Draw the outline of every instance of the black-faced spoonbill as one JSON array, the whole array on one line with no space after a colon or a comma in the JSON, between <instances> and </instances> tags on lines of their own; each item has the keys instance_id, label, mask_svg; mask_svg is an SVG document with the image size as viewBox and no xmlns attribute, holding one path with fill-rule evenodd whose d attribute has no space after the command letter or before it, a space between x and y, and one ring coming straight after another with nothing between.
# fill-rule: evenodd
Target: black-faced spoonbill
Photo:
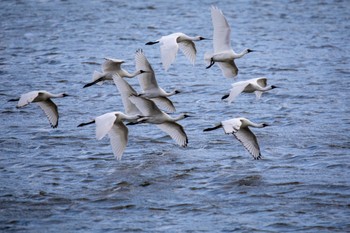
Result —
<instances>
[{"instance_id":1,"label":"black-faced spoonbill","mask_svg":"<svg viewBox=\"0 0 350 233\"><path fill-rule=\"evenodd\" d=\"M239 117L241 118L235 118L223 121L211 128L207 128L202 131L209 131L217 129L221 127L223 128L225 133L228 134L233 134L242 144L253 157L255 159L260 159L261 157L260 149L258 143L256 136L253 133L249 128L250 127L261 128L268 126L268 124L264 123L259 123L259 124L251 122L251 121L245 118Z\"/></svg>"},{"instance_id":2,"label":"black-faced spoonbill","mask_svg":"<svg viewBox=\"0 0 350 233\"><path fill-rule=\"evenodd\" d=\"M230 37L231 31L230 27L226 19L221 10L214 6L211 6L211 14L214 31L213 34L213 44L214 52L206 53L204 59L208 64L207 69L217 63L222 71L224 77L228 78L232 78L236 77L238 73L238 69L234 61L236 59L240 58L246 54L254 51L250 49L246 49L239 53L238 54L234 52L231 46L231 41Z\"/></svg>"},{"instance_id":3,"label":"black-faced spoonbill","mask_svg":"<svg viewBox=\"0 0 350 233\"><path fill-rule=\"evenodd\" d=\"M123 122L124 120L131 121L135 120L141 116L130 116L118 111L110 112L99 116L95 118L95 120L86 123L82 123L77 126L80 127L91 124L95 123L96 127L96 137L99 141L106 135L108 134L114 155L117 160L121 159L127 145L128 139L128 129Z\"/></svg>"},{"instance_id":4,"label":"black-faced spoonbill","mask_svg":"<svg viewBox=\"0 0 350 233\"><path fill-rule=\"evenodd\" d=\"M139 109L144 117L142 117L137 121L147 123L156 124L160 129L168 134L179 146L186 147L188 142L187 136L182 126L175 122L190 116L186 114L181 114L174 118L170 117L166 112L161 111L153 101L139 96L130 96L129 98Z\"/></svg>"},{"instance_id":5,"label":"black-faced spoonbill","mask_svg":"<svg viewBox=\"0 0 350 233\"><path fill-rule=\"evenodd\" d=\"M178 32L166 36L162 36L160 39L153 42L147 42L146 45L152 45L160 42L160 49L161 57L163 68L167 71L172 63L174 62L179 48L180 48L189 61L194 65L196 57L196 47L194 41L198 41L206 39L206 38L200 36L196 36L192 37L180 32Z\"/></svg>"},{"instance_id":6,"label":"black-faced spoonbill","mask_svg":"<svg viewBox=\"0 0 350 233\"><path fill-rule=\"evenodd\" d=\"M8 101L18 101L18 103L16 107L19 108L23 107L33 102L38 104L44 112L48 119L51 126L51 127L56 128L58 125L59 114L58 113L58 109L56 105L51 99L52 98L60 98L68 96L66 93L53 94L47 91L41 90L38 91L33 91L20 95L22 96L18 99L12 99Z\"/></svg>"},{"instance_id":7,"label":"black-faced spoonbill","mask_svg":"<svg viewBox=\"0 0 350 233\"><path fill-rule=\"evenodd\" d=\"M121 63L122 64L126 62L124 60L109 58L105 58L105 61L102 65L102 73L97 71L94 71L92 78L92 82L86 84L83 88L85 88L91 86L95 84L101 84L105 81L112 80L113 73L114 74L118 74L120 77L125 78L132 78L136 76L145 72L145 71L141 70L137 70L132 73L130 73L121 67Z\"/></svg>"},{"instance_id":8,"label":"black-faced spoonbill","mask_svg":"<svg viewBox=\"0 0 350 233\"><path fill-rule=\"evenodd\" d=\"M167 97L180 93L176 89L170 92L166 92L158 85L153 68L148 61L141 49L136 51L135 58L136 70L145 70L149 71L139 75L138 78L141 87L143 91L139 95L150 99L154 101L158 106L170 112L175 112L175 108L171 100L170 101Z\"/></svg>"},{"instance_id":9,"label":"black-faced spoonbill","mask_svg":"<svg viewBox=\"0 0 350 233\"><path fill-rule=\"evenodd\" d=\"M236 82L232 84L232 87L229 94L223 96L222 99L227 99L228 102L231 103L234 101L237 96L243 92L248 93L255 93L257 99L260 99L262 93L278 87L271 85L267 86L267 78L263 77L259 77L261 78L256 78L243 81Z\"/></svg>"}]
</instances>

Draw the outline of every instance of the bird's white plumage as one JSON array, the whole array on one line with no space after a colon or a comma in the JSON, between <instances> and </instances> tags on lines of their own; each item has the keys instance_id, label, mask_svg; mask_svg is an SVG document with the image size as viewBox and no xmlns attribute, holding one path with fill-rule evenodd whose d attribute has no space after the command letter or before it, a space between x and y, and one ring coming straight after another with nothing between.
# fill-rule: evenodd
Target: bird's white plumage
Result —
<instances>
[{"instance_id":1,"label":"bird's white plumage","mask_svg":"<svg viewBox=\"0 0 350 233\"><path fill-rule=\"evenodd\" d=\"M48 119L50 124L55 129L58 125L58 121L59 117L58 110L56 104L50 99L53 98L58 98L66 96L64 93L57 94L53 94L49 92L42 90L38 91L32 91L21 95L17 105L18 108L23 107L33 102L33 103L37 103L44 112Z\"/></svg>"},{"instance_id":2,"label":"bird's white plumage","mask_svg":"<svg viewBox=\"0 0 350 233\"><path fill-rule=\"evenodd\" d=\"M157 81L155 77L155 73L152 67L145 56L142 50L137 50L135 54L135 66L136 70L144 70L148 71L144 73L139 75L138 78L141 87L144 92L151 91L155 90L154 89L158 90L159 88Z\"/></svg>"},{"instance_id":3,"label":"bird's white plumage","mask_svg":"<svg viewBox=\"0 0 350 233\"><path fill-rule=\"evenodd\" d=\"M121 69L121 64L125 62L124 60L109 58L105 58L105 60L103 64L102 65L102 71L105 73L116 73L120 71Z\"/></svg>"},{"instance_id":4,"label":"bird's white plumage","mask_svg":"<svg viewBox=\"0 0 350 233\"><path fill-rule=\"evenodd\" d=\"M119 122L120 123L115 123L112 128L109 132L108 134L110 139L110 143L112 147L112 150L116 158L119 160L121 159L127 145L128 139L128 129L123 123Z\"/></svg>"},{"instance_id":5,"label":"bird's white plumage","mask_svg":"<svg viewBox=\"0 0 350 233\"><path fill-rule=\"evenodd\" d=\"M187 139L187 136L183 128L180 124L173 122L164 122L166 123L158 124L157 125L161 130L165 132L179 145L185 148L188 142Z\"/></svg>"},{"instance_id":6,"label":"bird's white plumage","mask_svg":"<svg viewBox=\"0 0 350 233\"><path fill-rule=\"evenodd\" d=\"M254 123L247 119L242 117L238 117L240 118L233 118L228 120L222 121L216 126L212 128L205 129L204 131L209 131L222 127L225 133L228 134L233 134L236 138L246 149L253 157L255 159L260 159L261 157L260 149L256 137L253 133L249 128L250 127L262 128L268 125L262 123L260 124Z\"/></svg>"},{"instance_id":7,"label":"bird's white plumage","mask_svg":"<svg viewBox=\"0 0 350 233\"><path fill-rule=\"evenodd\" d=\"M179 145L186 148L188 140L187 136L183 128L180 124L175 122L182 119L186 116L183 114L175 118L170 117L169 115L159 109L153 101L142 97L134 96L129 96L130 100L138 107L144 117L144 121L149 123L156 124L161 130L165 132Z\"/></svg>"},{"instance_id":8,"label":"bird's white plumage","mask_svg":"<svg viewBox=\"0 0 350 233\"><path fill-rule=\"evenodd\" d=\"M230 27L226 18L220 9L215 6L211 6L211 15L213 27L213 46L214 52L207 52L204 58L209 66L206 68L210 68L214 63L218 63L224 77L229 78L235 78L238 73L238 69L235 63L234 59L240 58L253 50L246 49L238 54L234 52L231 46L231 31Z\"/></svg>"},{"instance_id":9,"label":"bird's white plumage","mask_svg":"<svg viewBox=\"0 0 350 233\"><path fill-rule=\"evenodd\" d=\"M121 98L124 108L126 114L129 115L137 115L141 114L141 113L135 105L129 100L129 96L133 95L137 95L137 93L127 82L127 81L122 78L117 74L116 74L114 75L113 76L113 80L121 96Z\"/></svg>"},{"instance_id":10,"label":"bird's white plumage","mask_svg":"<svg viewBox=\"0 0 350 233\"><path fill-rule=\"evenodd\" d=\"M170 92L169 93L165 91L159 86L155 76L154 70L147 59L142 50L137 50L135 57L135 65L137 70L146 70L147 72L140 74L138 77L139 82L143 92L140 94L143 96L151 99L156 102L159 107L163 108L169 112L175 112L175 108L171 100L166 97L176 94L176 91Z\"/></svg>"},{"instance_id":11,"label":"bird's white plumage","mask_svg":"<svg viewBox=\"0 0 350 233\"><path fill-rule=\"evenodd\" d=\"M241 128L235 133L232 134L242 143L242 144L254 158L254 159L258 159L261 157L260 150L256 137L248 127L243 127L245 128Z\"/></svg>"},{"instance_id":12,"label":"bird's white plumage","mask_svg":"<svg viewBox=\"0 0 350 233\"><path fill-rule=\"evenodd\" d=\"M178 33L173 33L169 35L163 36L156 42L160 42L160 46L161 58L163 66L163 68L167 71L172 63L174 63L179 47L189 61L193 64L195 63L196 55L196 47L194 42L192 41L198 41L203 39L202 37L198 36L192 37L180 32L176 32Z\"/></svg>"},{"instance_id":13,"label":"bird's white plumage","mask_svg":"<svg viewBox=\"0 0 350 233\"><path fill-rule=\"evenodd\" d=\"M117 112L111 112L102 115L95 118L96 130L96 137L99 141L100 140L107 135L110 130L111 130L113 125L117 118L116 113Z\"/></svg>"},{"instance_id":14,"label":"bird's white plumage","mask_svg":"<svg viewBox=\"0 0 350 233\"><path fill-rule=\"evenodd\" d=\"M239 95L243 92L250 93L254 92L256 95L257 99L260 99L262 93L270 90L274 88L273 86L267 86L267 78L263 77L258 77L260 78L256 78L243 81L236 82L232 84L232 88L230 89L230 93L227 99L229 103L233 102L236 98Z\"/></svg>"},{"instance_id":15,"label":"bird's white plumage","mask_svg":"<svg viewBox=\"0 0 350 233\"><path fill-rule=\"evenodd\" d=\"M96 117L94 121L87 123L81 125L89 124L94 122L96 126L96 137L99 141L108 134L112 148L114 156L119 160L120 160L124 152L127 145L128 139L128 128L124 125L123 120L127 120L129 121L136 120L139 116L130 116L125 114L121 112L115 111L117 112L110 112Z\"/></svg>"},{"instance_id":16,"label":"bird's white plumage","mask_svg":"<svg viewBox=\"0 0 350 233\"><path fill-rule=\"evenodd\" d=\"M45 101L37 102L37 103L44 112L47 117L49 121L51 126L54 128L58 126L58 122L59 116L57 107L52 100L48 99Z\"/></svg>"},{"instance_id":17,"label":"bird's white plumage","mask_svg":"<svg viewBox=\"0 0 350 233\"><path fill-rule=\"evenodd\" d=\"M211 7L211 12L212 22L214 30L213 37L213 45L215 53L231 50L231 38L230 40L231 34L231 29L227 21L227 20L220 9L214 6Z\"/></svg>"},{"instance_id":18,"label":"bird's white plumage","mask_svg":"<svg viewBox=\"0 0 350 233\"><path fill-rule=\"evenodd\" d=\"M232 134L238 131L240 128L242 124L241 120L238 118L235 118L227 120L221 122L223 128L225 133L228 134Z\"/></svg>"}]
</instances>

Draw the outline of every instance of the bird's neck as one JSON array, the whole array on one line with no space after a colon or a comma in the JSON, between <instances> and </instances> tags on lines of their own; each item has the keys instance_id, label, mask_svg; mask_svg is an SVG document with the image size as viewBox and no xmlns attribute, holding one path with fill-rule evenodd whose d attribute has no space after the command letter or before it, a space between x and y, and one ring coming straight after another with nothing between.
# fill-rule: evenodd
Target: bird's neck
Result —
<instances>
[{"instance_id":1,"label":"bird's neck","mask_svg":"<svg viewBox=\"0 0 350 233\"><path fill-rule=\"evenodd\" d=\"M66 96L66 94L64 93L61 93L57 94L51 94L51 97L49 98L61 98Z\"/></svg>"},{"instance_id":2,"label":"bird's neck","mask_svg":"<svg viewBox=\"0 0 350 233\"><path fill-rule=\"evenodd\" d=\"M122 77L131 78L132 78L140 74L141 73L140 70L137 70L131 73L130 73L127 71L123 69L120 76Z\"/></svg>"},{"instance_id":3,"label":"bird's neck","mask_svg":"<svg viewBox=\"0 0 350 233\"><path fill-rule=\"evenodd\" d=\"M185 114L180 114L180 115L172 119L175 121L178 121L184 119L185 118Z\"/></svg>"},{"instance_id":4,"label":"bird's neck","mask_svg":"<svg viewBox=\"0 0 350 233\"><path fill-rule=\"evenodd\" d=\"M248 53L248 52L246 49L244 50L240 53L236 54L236 58L240 58L244 56L244 55Z\"/></svg>"}]
</instances>

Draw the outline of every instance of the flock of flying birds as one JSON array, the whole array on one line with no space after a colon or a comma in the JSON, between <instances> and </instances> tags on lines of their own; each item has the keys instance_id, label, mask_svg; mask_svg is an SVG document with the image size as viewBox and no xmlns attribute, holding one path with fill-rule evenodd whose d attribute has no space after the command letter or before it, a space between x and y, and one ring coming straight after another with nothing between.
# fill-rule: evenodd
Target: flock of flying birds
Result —
<instances>
[{"instance_id":1,"label":"flock of flying birds","mask_svg":"<svg viewBox=\"0 0 350 233\"><path fill-rule=\"evenodd\" d=\"M92 82L86 84L84 88L110 80L114 82L120 93L125 113L118 111L110 112L97 117L92 121L78 125L80 127L91 124L96 124L96 137L98 141L108 134L114 155L120 160L128 142L128 129L126 125L145 123L154 124L169 135L179 146L187 147L188 139L184 129L177 121L186 118L188 114L181 114L175 118L167 114L176 111L175 107L168 97L177 94L178 90L167 92L158 86L154 71L143 52L140 48L135 55L136 72L130 73L122 68L123 60L106 58L102 66L102 72L94 71ZM211 14L214 31L213 36L213 52L206 53L204 58L207 63L207 69L217 64L226 78L236 78L238 70L234 60L242 57L254 50L246 49L240 53L236 53L232 50L230 38L231 30L229 25L221 10L212 5ZM183 52L190 62L194 65L196 57L196 49L194 41L207 39L200 36L191 37L181 32L163 36L158 40L146 43L146 45L160 44L160 51L163 68L167 71L174 62L179 49ZM256 137L248 127L262 128L268 125L264 123L254 123L242 117L222 121L211 128L204 129L203 131L211 131L222 127L226 134L233 134L256 160L261 158L260 149ZM57 128L59 116L57 106L51 99L65 97L66 93L54 94L43 90L23 94L19 99L13 99L9 101L18 101L17 108L23 107L33 102L38 104L44 112L53 128ZM241 92L254 93L258 99L262 93L275 88L275 86L268 86L266 78L262 77L233 83L229 94L221 97L231 103ZM142 89L142 93L137 93L128 83L125 79L134 77L138 76L139 83Z\"/></svg>"}]
</instances>

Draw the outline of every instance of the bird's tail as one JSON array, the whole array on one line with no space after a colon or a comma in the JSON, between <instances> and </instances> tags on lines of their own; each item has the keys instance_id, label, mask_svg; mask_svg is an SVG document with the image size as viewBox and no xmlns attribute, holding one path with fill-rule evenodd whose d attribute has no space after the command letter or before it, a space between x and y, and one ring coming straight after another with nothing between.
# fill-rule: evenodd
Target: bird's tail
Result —
<instances>
[{"instance_id":1,"label":"bird's tail","mask_svg":"<svg viewBox=\"0 0 350 233\"><path fill-rule=\"evenodd\" d=\"M209 66L211 63L211 59L213 56L213 52L206 52L204 56L204 60L205 60L207 66Z\"/></svg>"},{"instance_id":2,"label":"bird's tail","mask_svg":"<svg viewBox=\"0 0 350 233\"><path fill-rule=\"evenodd\" d=\"M204 132L209 131L215 130L221 127L223 125L220 123L215 126L210 128L207 128L203 130Z\"/></svg>"}]
</instances>

